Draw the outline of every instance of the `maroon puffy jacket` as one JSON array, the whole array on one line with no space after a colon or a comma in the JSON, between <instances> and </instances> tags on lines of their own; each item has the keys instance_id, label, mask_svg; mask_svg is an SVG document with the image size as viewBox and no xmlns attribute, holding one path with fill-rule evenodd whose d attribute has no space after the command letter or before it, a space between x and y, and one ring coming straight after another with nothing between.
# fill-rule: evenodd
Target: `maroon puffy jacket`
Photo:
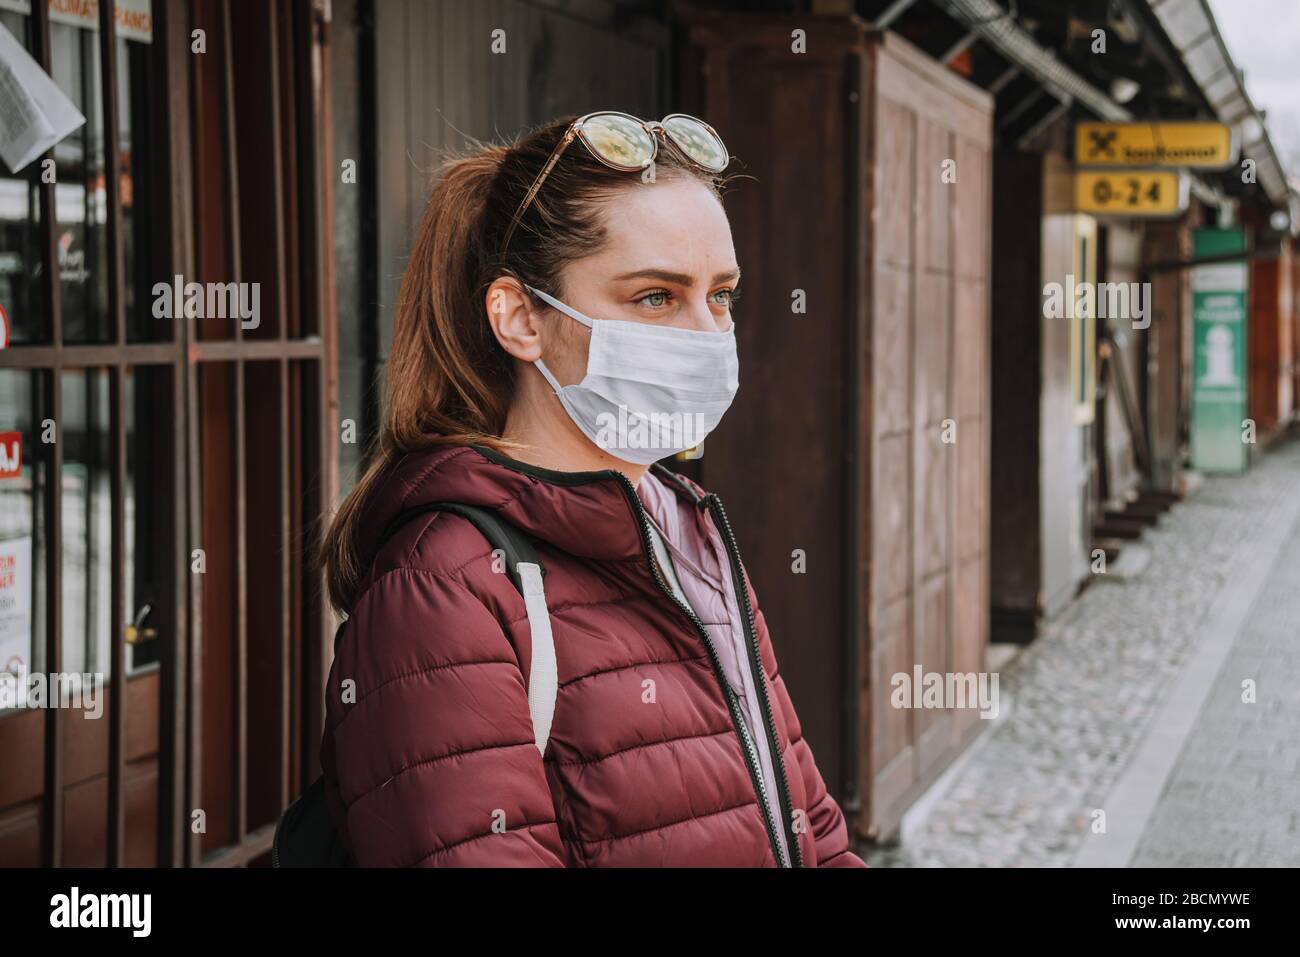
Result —
<instances>
[{"instance_id":1,"label":"maroon puffy jacket","mask_svg":"<svg viewBox=\"0 0 1300 957\"><path fill-rule=\"evenodd\" d=\"M866 866L848 849L846 821L819 773L776 663L762 614L746 575L744 588L762 663L777 779L782 821L766 814L715 664L695 621L670 595L652 562L642 503L630 481L617 471L566 473L543 470L478 447L459 446L409 453L387 473L367 502L358 547L370 570L341 637L327 686L327 720L320 754L331 812L344 840L362 866L778 866L778 826L797 866ZM554 637L559 686L545 759L535 745L524 679L532 648L523 598L494 562L487 539L461 516L435 512L411 519L383 543L386 527L403 510L442 501L490 507L538 543ZM690 517L691 535L719 534L716 507L693 482L669 479Z\"/></svg>"}]
</instances>

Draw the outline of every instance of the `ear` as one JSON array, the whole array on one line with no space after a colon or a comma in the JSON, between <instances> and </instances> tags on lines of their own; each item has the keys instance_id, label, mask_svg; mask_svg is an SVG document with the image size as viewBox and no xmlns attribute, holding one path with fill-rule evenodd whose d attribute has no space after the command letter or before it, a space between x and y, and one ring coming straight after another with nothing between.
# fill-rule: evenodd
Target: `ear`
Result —
<instances>
[{"instance_id":1,"label":"ear","mask_svg":"<svg viewBox=\"0 0 1300 957\"><path fill-rule=\"evenodd\" d=\"M488 320L496 339L508 354L525 362L532 362L541 357L542 351L539 328L533 317L533 305L521 283L512 277L499 277L490 284L486 292L485 303Z\"/></svg>"}]
</instances>

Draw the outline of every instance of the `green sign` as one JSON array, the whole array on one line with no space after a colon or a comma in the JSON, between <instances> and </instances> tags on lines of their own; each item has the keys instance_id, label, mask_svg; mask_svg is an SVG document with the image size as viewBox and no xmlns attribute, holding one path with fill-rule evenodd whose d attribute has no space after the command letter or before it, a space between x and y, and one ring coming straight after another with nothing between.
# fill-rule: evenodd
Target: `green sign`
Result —
<instances>
[{"instance_id":1,"label":"green sign","mask_svg":"<svg viewBox=\"0 0 1300 957\"><path fill-rule=\"evenodd\" d=\"M1244 471L1248 465L1247 444L1243 439L1246 410L1248 265L1242 260L1195 266L1191 276L1194 342L1190 447L1192 467L1201 471L1236 473ZM1206 228L1194 230L1194 255L1197 259L1247 251L1244 232L1236 228Z\"/></svg>"}]
</instances>

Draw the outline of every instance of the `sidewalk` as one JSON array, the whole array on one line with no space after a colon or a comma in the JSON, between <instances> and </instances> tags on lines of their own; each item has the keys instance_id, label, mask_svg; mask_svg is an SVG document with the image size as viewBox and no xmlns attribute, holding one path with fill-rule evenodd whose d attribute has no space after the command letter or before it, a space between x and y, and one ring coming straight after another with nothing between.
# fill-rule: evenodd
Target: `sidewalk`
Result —
<instances>
[{"instance_id":1,"label":"sidewalk","mask_svg":"<svg viewBox=\"0 0 1300 957\"><path fill-rule=\"evenodd\" d=\"M1004 711L940 785L941 792L919 802L924 816L905 819L903 843L863 854L871 866L1259 866L1300 864L1300 611L1300 442L1292 441L1265 455L1245 477L1207 479L1189 500L1175 507L1142 540L1151 560L1134 579L1103 578L1093 584L1000 673ZM1254 680L1256 703L1243 703L1243 681ZM1105 833L1092 833L1098 811L1105 812Z\"/></svg>"},{"instance_id":2,"label":"sidewalk","mask_svg":"<svg viewBox=\"0 0 1300 957\"><path fill-rule=\"evenodd\" d=\"M1285 550L1273 568L1219 676L1136 851L1130 866L1300 866L1300 529L1293 527ZM1255 680L1257 704L1242 703L1242 681Z\"/></svg>"}]
</instances>

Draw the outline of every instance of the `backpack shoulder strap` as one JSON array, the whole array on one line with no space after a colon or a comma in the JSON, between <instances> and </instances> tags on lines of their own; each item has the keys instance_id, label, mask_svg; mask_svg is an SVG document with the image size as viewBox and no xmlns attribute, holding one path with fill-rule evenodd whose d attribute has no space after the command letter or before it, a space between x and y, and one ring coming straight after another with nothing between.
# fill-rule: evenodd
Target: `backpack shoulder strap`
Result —
<instances>
[{"instance_id":1,"label":"backpack shoulder strap","mask_svg":"<svg viewBox=\"0 0 1300 957\"><path fill-rule=\"evenodd\" d=\"M435 511L456 514L470 521L488 541L494 551L502 552L506 573L523 598L531 632L531 659L526 677L530 715L533 723L536 747L544 755L549 736L558 688L558 676L553 637L543 584L545 568L531 540L492 509L460 503L434 503L403 511L386 529L383 540L387 541L399 528L412 518Z\"/></svg>"}]
</instances>

